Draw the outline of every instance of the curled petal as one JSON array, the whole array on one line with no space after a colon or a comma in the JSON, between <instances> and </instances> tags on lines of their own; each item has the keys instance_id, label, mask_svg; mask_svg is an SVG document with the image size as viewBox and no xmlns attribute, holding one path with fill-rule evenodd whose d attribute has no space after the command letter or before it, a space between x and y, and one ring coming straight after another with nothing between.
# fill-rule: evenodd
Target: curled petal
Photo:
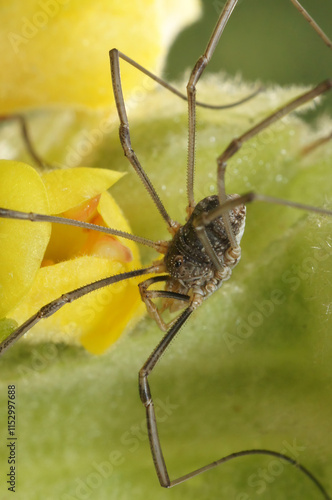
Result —
<instances>
[{"instance_id":1,"label":"curled petal","mask_svg":"<svg viewBox=\"0 0 332 500\"><path fill-rule=\"evenodd\" d=\"M82 343L86 349L95 354L100 354L116 341L125 328L129 321L136 322L143 315L144 311L136 282L125 281L89 294L75 302L65 306L53 316L47 319L47 324L42 322L37 325L27 334L27 338L33 342L48 341L75 344ZM31 289L22 304L12 312L12 317L20 324L45 304L57 298L62 294L96 280L125 271L127 267L120 262L98 257L84 256L72 260L41 268Z\"/></svg>"},{"instance_id":2,"label":"curled petal","mask_svg":"<svg viewBox=\"0 0 332 500\"><path fill-rule=\"evenodd\" d=\"M140 266L138 251L134 242L95 231L59 224L53 224L51 238L49 238L51 224L4 220L1 229L5 243L1 279L3 294L4 314L9 311L9 317L20 325L44 305L65 293L105 277L131 270ZM0 191L3 206L21 210L55 214L60 212L61 217L68 217L106 227L111 226L129 233L130 228L115 201L106 191L122 174L101 169L78 168L71 170L55 170L40 177L31 167L13 162L3 162L2 191ZM43 340L82 344L93 353L99 354L109 347L121 334L129 322L133 323L141 317L144 311L136 283L132 281L125 281L90 294L62 309L49 319L36 325L27 336L32 342L39 342ZM7 189L11 194L11 198L5 194ZM19 291L20 303L16 297ZM24 277L29 272L29 279Z\"/></svg>"},{"instance_id":3,"label":"curled petal","mask_svg":"<svg viewBox=\"0 0 332 500\"><path fill-rule=\"evenodd\" d=\"M82 167L78 167L74 169L57 169L42 175L42 179L46 187L49 203L49 208L51 215L59 214L68 210L96 196L105 191L125 174L105 169L94 169Z\"/></svg>"}]
</instances>

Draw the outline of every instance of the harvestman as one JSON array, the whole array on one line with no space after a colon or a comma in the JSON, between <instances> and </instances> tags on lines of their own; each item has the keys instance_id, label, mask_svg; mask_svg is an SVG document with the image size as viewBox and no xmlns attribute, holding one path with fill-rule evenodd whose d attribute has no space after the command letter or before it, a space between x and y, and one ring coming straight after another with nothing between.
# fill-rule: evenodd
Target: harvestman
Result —
<instances>
[{"instance_id":1,"label":"harvestman","mask_svg":"<svg viewBox=\"0 0 332 500\"><path fill-rule=\"evenodd\" d=\"M228 0L221 14L203 55L199 58L192 71L187 86L187 97L116 49L110 50L110 58L113 89L120 122L120 140L125 154L143 183L165 222L172 237L170 241L153 241L119 231L69 219L33 213L26 213L0 208L0 217L33 221L44 221L77 226L123 237L148 246L163 254L164 258L148 267L105 278L65 294L41 308L38 312L12 333L0 345L0 354L4 352L39 321L52 315L63 306L93 291L130 278L148 274L159 274L139 284L140 293L149 313L166 334L154 350L139 372L139 386L140 396L146 410L148 433L154 463L161 486L171 487L234 458L254 454L269 455L285 460L300 469L317 487L326 499L331 499L321 484L305 467L286 455L271 450L257 449L240 451L222 458L175 480L170 480L159 440L155 413L148 378L161 356L195 309L228 279L241 256L240 242L244 229L246 212L245 203L256 201L277 204L322 214L332 215L332 211L270 197L251 192L244 195L226 195L224 180L227 162L241 148L242 144L290 112L332 88L332 80L327 80L283 106L239 137L234 139L217 159L217 177L218 195L209 196L196 204L194 198L194 169L195 161L196 105L205 105L196 101L196 85L210 60L238 0ZM142 167L131 145L129 126L122 90L119 61L120 57L174 93L187 100L189 124L188 131L187 195L188 199L186 224L182 225L172 220ZM173 321L166 325L160 311L151 299L160 298L165 300L165 307L173 311L184 309ZM312 26L328 47L332 48L332 43L297 0L290 1ZM32 156L39 164L43 163L31 144L24 118L20 115L8 117L19 119L25 141ZM149 290L150 285L164 281L164 290ZM223 106L205 106L218 109Z\"/></svg>"}]
</instances>

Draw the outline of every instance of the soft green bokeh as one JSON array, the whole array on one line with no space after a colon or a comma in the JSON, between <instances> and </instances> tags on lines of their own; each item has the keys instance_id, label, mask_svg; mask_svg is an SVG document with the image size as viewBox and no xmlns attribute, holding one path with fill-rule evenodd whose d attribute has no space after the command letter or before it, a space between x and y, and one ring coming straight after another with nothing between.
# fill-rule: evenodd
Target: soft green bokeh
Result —
<instances>
[{"instance_id":1,"label":"soft green bokeh","mask_svg":"<svg viewBox=\"0 0 332 500\"><path fill-rule=\"evenodd\" d=\"M331 492L332 487L330 471L332 419L331 390L331 237L332 219L310 215L292 209L258 203L248 207L247 229L243 239L243 257L231 280L197 311L163 359L151 378L152 388L157 402L162 401L160 432L171 477L176 477L231 452L258 447L281 451L294 444L301 446L298 459L314 473ZM309 480L297 471L268 458L252 457L237 460L168 491L161 489L156 478L145 433L145 417L137 392L137 372L161 336L153 321L145 318L135 330L120 340L113 350L101 357L93 357L82 350L55 345L30 346L21 342L1 360L1 408L6 408L6 384L17 384L17 452L18 454L17 499L46 500L154 498L159 499L322 499ZM300 149L332 126L326 119L320 131L311 129L296 118L288 118L246 145L229 163L227 186L229 193L251 190L317 205L331 206L330 179L331 142L303 159ZM131 114L133 146L171 214L183 222L185 202L186 104L163 92L155 92L143 100ZM91 151L81 162L86 165L108 166L129 172L112 191L127 214L135 233L152 238L168 238L165 225L127 164L118 142L116 126L96 147L90 146L101 118L94 115L80 115L84 141L79 144L72 114L32 116L32 124L36 141L50 161L66 162L68 151L55 137L54 130L60 126L73 151ZM250 103L227 112L198 111L198 128L196 194L198 199L214 191L216 170L215 159L232 137L249 128L254 114L259 119L280 103L299 93L301 89L279 90L269 89ZM220 87L213 79L202 86L200 98L218 101L230 101L247 93L250 88L228 82ZM2 410L0 462L1 473L6 474L6 415ZM262 468L269 470L265 491L250 485ZM145 251L144 259L149 262L154 256ZM4 486L1 498L10 498Z\"/></svg>"},{"instance_id":2,"label":"soft green bokeh","mask_svg":"<svg viewBox=\"0 0 332 500\"><path fill-rule=\"evenodd\" d=\"M206 71L218 73L222 70L231 75L241 75L247 81L259 81L264 83L295 84L315 84L331 75L331 52L295 8L290 0L240 0L236 8ZM217 16L225 2L221 0L203 0L203 14L200 19L180 33L169 52L165 73L169 79L178 78L183 74L183 69L191 68L199 55L203 52L212 29L216 22ZM332 17L332 3L328 0L301 0L302 4L331 39L332 35L331 21ZM326 108L330 113L332 109L332 97L326 101Z\"/></svg>"}]
</instances>

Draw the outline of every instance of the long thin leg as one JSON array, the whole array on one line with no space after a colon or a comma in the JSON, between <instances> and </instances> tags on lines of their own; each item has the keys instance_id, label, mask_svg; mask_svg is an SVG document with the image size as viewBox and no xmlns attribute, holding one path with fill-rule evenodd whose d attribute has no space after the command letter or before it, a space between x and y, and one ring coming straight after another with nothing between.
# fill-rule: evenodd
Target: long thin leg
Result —
<instances>
[{"instance_id":1,"label":"long thin leg","mask_svg":"<svg viewBox=\"0 0 332 500\"><path fill-rule=\"evenodd\" d=\"M150 316L154 319L159 327L162 331L166 331L170 328L172 324L176 322L176 318L167 324L165 323L157 306L153 303L151 299L156 298L169 299L176 300L184 302L189 302L190 298L188 295L183 294L172 291L158 290L148 290L148 287L158 282L170 280L168 275L163 276L156 276L139 283L139 288L142 300L145 304L148 312Z\"/></svg>"},{"instance_id":2,"label":"long thin leg","mask_svg":"<svg viewBox=\"0 0 332 500\"><path fill-rule=\"evenodd\" d=\"M195 155L196 121L196 86L203 72L211 58L218 43L222 33L238 1L239 0L228 0L224 7L203 55L198 59L190 76L187 86L188 110L188 149L187 172L187 186L188 206L187 211L189 216L192 212L195 206L194 195L194 177Z\"/></svg>"},{"instance_id":3,"label":"long thin leg","mask_svg":"<svg viewBox=\"0 0 332 500\"><path fill-rule=\"evenodd\" d=\"M243 134L240 137L233 139L229 145L221 155L217 158L218 168L220 171L225 170L228 160L236 153L237 153L244 143L275 122L302 105L312 100L316 97L327 91L331 90L332 86L332 79L327 79L311 90L290 101L290 102L283 106L263 120Z\"/></svg>"},{"instance_id":4,"label":"long thin leg","mask_svg":"<svg viewBox=\"0 0 332 500\"><path fill-rule=\"evenodd\" d=\"M149 375L162 355L185 322L189 318L195 307L192 303L179 317L154 350L139 372L139 388L141 400L146 409L148 433L152 455L156 470L161 486L168 487L171 485L162 451L158 434L156 417L152 398L148 380Z\"/></svg>"},{"instance_id":5,"label":"long thin leg","mask_svg":"<svg viewBox=\"0 0 332 500\"><path fill-rule=\"evenodd\" d=\"M218 172L217 182L218 184L218 193L220 205L223 205L226 201L225 174L227 162L231 157L237 153L244 143L252 138L263 130L282 118L295 109L325 92L331 90L332 86L332 80L330 79L323 82L311 90L304 93L283 106L253 127L237 138L233 139L223 153L217 158ZM228 213L224 211L223 216L226 231L232 247L234 247L235 239L231 226Z\"/></svg>"},{"instance_id":6,"label":"long thin leg","mask_svg":"<svg viewBox=\"0 0 332 500\"><path fill-rule=\"evenodd\" d=\"M303 7L298 0L290 0L296 8L303 16L306 19L316 32L322 39L326 45L330 48L332 48L332 42L310 15Z\"/></svg>"},{"instance_id":7,"label":"long thin leg","mask_svg":"<svg viewBox=\"0 0 332 500\"><path fill-rule=\"evenodd\" d=\"M298 107L332 88L332 80L326 80L311 90L305 93L283 106L253 127L238 138L233 139L229 145L221 155L217 158L218 170L218 193L220 206L216 208L208 213L204 213L195 219L194 224L197 234L211 260L218 271L222 271L222 264L208 238L205 227L218 217L222 216L230 243L230 248L236 253L237 261L240 257L240 249L231 226L229 216L229 207L233 208L247 202L257 200L300 208L305 210L331 214L331 211L322 210L307 205L303 205L283 200L267 197L258 194L252 193L236 199L227 201L225 186L225 173L228 159L232 157L241 148L243 143L256 135L264 129L283 117Z\"/></svg>"},{"instance_id":8,"label":"long thin leg","mask_svg":"<svg viewBox=\"0 0 332 500\"><path fill-rule=\"evenodd\" d=\"M332 140L332 130L330 133L324 136L317 139L311 143L301 149L301 155L305 156L310 153L314 151L321 146Z\"/></svg>"},{"instance_id":9,"label":"long thin leg","mask_svg":"<svg viewBox=\"0 0 332 500\"><path fill-rule=\"evenodd\" d=\"M187 95L186 95L164 80L151 72L129 57L122 52L118 51L119 57L128 63L171 92L179 97L183 100L187 101L188 99ZM204 102L196 101L196 106L202 107L207 109L220 110L232 108L245 103L255 97L259 93L263 90L263 87L259 87L253 92L244 98L229 104L222 104L218 105L205 103Z\"/></svg>"},{"instance_id":10,"label":"long thin leg","mask_svg":"<svg viewBox=\"0 0 332 500\"><path fill-rule=\"evenodd\" d=\"M123 231L105 227L94 224L63 217L54 216L35 213L28 213L4 208L0 207L0 218L7 218L19 220L25 220L35 222L39 221L48 222L79 227L90 230L92 230L116 236L122 237L140 244L153 248L160 253L165 253L167 249L167 241L159 241L155 242L151 240L141 237L139 237Z\"/></svg>"},{"instance_id":11,"label":"long thin leg","mask_svg":"<svg viewBox=\"0 0 332 500\"><path fill-rule=\"evenodd\" d=\"M192 221L198 237L200 240L207 254L210 258L216 270L220 273L219 275L221 279L227 279L222 276L225 264L230 265L234 267L241 257L241 248L231 227L229 216L229 202L235 198L235 203L232 207L232 209L241 205L236 195L231 195L228 201L221 203L217 208L213 210L213 214L218 211L218 215L213 217L212 221L218 217L222 217L230 244L229 248L224 255L224 261L222 262L219 258L216 251L210 241L206 229L208 217L212 211L203 213ZM244 218L245 216L245 206L242 207ZM229 228L227 228L226 221L229 223Z\"/></svg>"},{"instance_id":12,"label":"long thin leg","mask_svg":"<svg viewBox=\"0 0 332 500\"><path fill-rule=\"evenodd\" d=\"M156 364L192 313L200 304L200 299L194 297L191 304L183 312L169 330L144 364L139 373L139 388L141 400L146 409L148 435L153 459L159 481L162 486L168 488L175 486L204 472L212 469L224 463L233 459L250 455L264 455L276 457L285 461L296 467L308 477L323 495L326 500L332 500L322 485L310 471L290 457L281 453L275 452L270 450L260 449L245 450L231 454L176 479L172 480L170 479L164 457L158 433L157 422L153 401L148 379Z\"/></svg>"},{"instance_id":13,"label":"long thin leg","mask_svg":"<svg viewBox=\"0 0 332 500\"><path fill-rule=\"evenodd\" d=\"M209 464L190 473L172 481L170 483L168 487L172 487L177 485L202 473L212 469L220 465L236 458L247 456L257 455L261 455L272 456L281 459L299 469L316 486L326 500L331 500L331 498L327 492L324 487L316 477L304 466L298 462L287 455L270 450L262 449L251 449L249 450L245 450L238 452L233 453Z\"/></svg>"},{"instance_id":14,"label":"long thin leg","mask_svg":"<svg viewBox=\"0 0 332 500\"><path fill-rule=\"evenodd\" d=\"M132 147L130 135L129 124L123 94L121 81L119 59L120 57L127 62L138 69L151 78L181 98L189 100L189 93L187 97L163 80L150 72L127 56L116 49L112 49L109 54L110 58L113 91L120 122L119 132L120 140L124 153L134 168L151 197L161 215L168 225L173 235L179 227L177 223L171 219L166 210L150 180L141 165ZM256 91L240 101L226 106L212 106L202 103L197 103L201 106L216 109L222 109L228 107L232 107L245 102L255 96L261 89L256 90ZM208 54L212 51L208 47L206 51ZM236 2L239 0L228 0L231 2ZM220 37L222 32L221 30L218 37ZM214 42L214 46L217 42L217 41Z\"/></svg>"},{"instance_id":15,"label":"long thin leg","mask_svg":"<svg viewBox=\"0 0 332 500\"><path fill-rule=\"evenodd\" d=\"M33 145L33 141L31 139L28 127L24 116L20 114L13 114L9 115L0 115L0 122L3 121L17 120L20 126L22 136L28 152L37 165L42 168L50 167L39 155L36 151Z\"/></svg>"},{"instance_id":16,"label":"long thin leg","mask_svg":"<svg viewBox=\"0 0 332 500\"><path fill-rule=\"evenodd\" d=\"M30 329L41 320L51 316L52 315L65 305L70 303L89 293L99 289L130 278L140 276L146 274L160 272L158 265L135 270L109 277L104 278L95 282L88 284L65 294L42 307L39 311L14 331L4 340L0 344L0 356Z\"/></svg>"},{"instance_id":17,"label":"long thin leg","mask_svg":"<svg viewBox=\"0 0 332 500\"><path fill-rule=\"evenodd\" d=\"M239 206L241 203L239 198L234 201L226 201L225 180L225 173L228 159L232 157L241 148L243 143L247 141L278 120L298 107L332 88L332 80L326 80L311 90L294 99L287 104L283 106L253 127L238 138L233 139L227 148L217 159L218 169L218 193L220 206L208 213L202 214L194 220L194 224L197 234L217 270L222 271L222 265L217 255L208 238L205 228L211 222L218 217L222 216L230 243L232 250L236 252L240 250L231 226L229 216L229 211L226 207L232 206L233 207ZM300 206L284 200L279 200L275 203L291 206L295 206L311 211L315 211L315 207L310 207L306 205ZM257 200L268 201L267 197L263 200L261 195L251 194ZM245 202L252 201L246 198Z\"/></svg>"},{"instance_id":18,"label":"long thin leg","mask_svg":"<svg viewBox=\"0 0 332 500\"><path fill-rule=\"evenodd\" d=\"M190 76L187 87L188 103L188 154L187 173L188 217L192 212L195 206L194 195L194 182L196 127L196 86L202 74L210 60L219 41L221 35L238 1L239 0L228 0L223 9L203 55L198 59ZM316 32L323 40L328 47L332 49L332 43L327 36L321 29L305 9L301 5L298 0L290 0L297 9L310 24ZM226 228L231 226L226 221Z\"/></svg>"},{"instance_id":19,"label":"long thin leg","mask_svg":"<svg viewBox=\"0 0 332 500\"><path fill-rule=\"evenodd\" d=\"M226 202L227 198L225 186L225 177L226 169L223 165L218 167L217 176L217 184L219 201L220 205ZM226 232L232 248L235 248L237 245L236 239L231 225L229 213L228 212L223 214L223 220L225 227Z\"/></svg>"},{"instance_id":20,"label":"long thin leg","mask_svg":"<svg viewBox=\"0 0 332 500\"><path fill-rule=\"evenodd\" d=\"M227 200L224 204L219 206L207 213L201 214L196 220L197 225L201 224L205 226L211 223L212 221L221 216L226 212L240 205L255 201L259 201L267 203L280 205L320 214L332 216L332 210L322 208L300 203L268 196L253 192L249 192L239 197Z\"/></svg>"},{"instance_id":21,"label":"long thin leg","mask_svg":"<svg viewBox=\"0 0 332 500\"><path fill-rule=\"evenodd\" d=\"M125 155L130 162L143 183L161 215L166 222L171 233L175 233L179 226L176 222L171 219L150 180L141 165L133 149L132 149L128 119L124 101L121 81L119 59L119 53L117 49L112 49L109 54L110 58L113 91L120 122L119 132L120 140Z\"/></svg>"}]
</instances>

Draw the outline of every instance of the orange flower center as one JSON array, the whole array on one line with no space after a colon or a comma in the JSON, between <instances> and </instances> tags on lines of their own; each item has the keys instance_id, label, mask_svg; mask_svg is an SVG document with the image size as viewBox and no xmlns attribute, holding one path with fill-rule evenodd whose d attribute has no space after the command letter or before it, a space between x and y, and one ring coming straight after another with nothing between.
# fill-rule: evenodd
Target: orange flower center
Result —
<instances>
[{"instance_id":1,"label":"orange flower center","mask_svg":"<svg viewBox=\"0 0 332 500\"><path fill-rule=\"evenodd\" d=\"M51 237L42 262L42 267L53 265L57 263L86 255L102 257L127 263L131 261L133 257L131 251L114 236L104 234L97 231L60 224L53 224ZM64 218L95 224L99 226L108 227L98 211L98 207L100 196L99 195L79 205L58 215Z\"/></svg>"}]
</instances>

